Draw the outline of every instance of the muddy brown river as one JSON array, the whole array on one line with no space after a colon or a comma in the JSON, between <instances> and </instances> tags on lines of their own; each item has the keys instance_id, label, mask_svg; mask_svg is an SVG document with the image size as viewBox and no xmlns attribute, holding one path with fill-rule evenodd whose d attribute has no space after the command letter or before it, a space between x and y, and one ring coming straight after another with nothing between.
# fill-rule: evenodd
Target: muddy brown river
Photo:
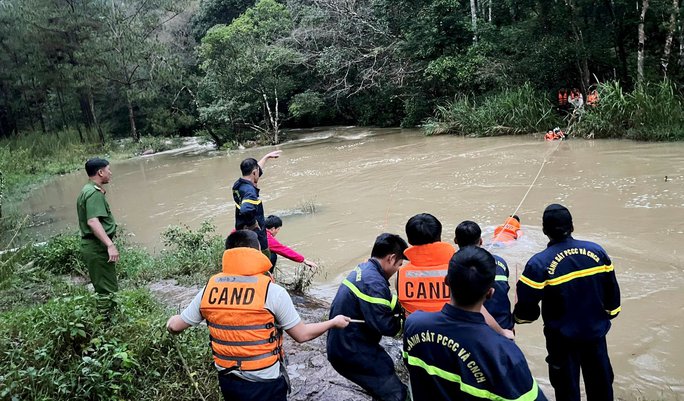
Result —
<instances>
[{"instance_id":1,"label":"muddy brown river","mask_svg":"<svg viewBox=\"0 0 684 401\"><path fill-rule=\"evenodd\" d=\"M511 247L490 249L509 261L512 287L530 255L545 248L546 240L541 231L541 213L548 203L561 203L569 207L574 217L575 237L598 242L611 254L622 291L622 310L607 338L614 368L616 395L624 400L675 400L684 397L684 170L684 143L644 143L620 140L545 142L532 137L469 138L451 137L425 137L415 130L339 128L296 132L300 139L284 144L282 157L268 163L260 183L266 212L283 216L284 226L277 238L319 263L325 270L318 278L313 293L330 300L343 275L368 255L375 236L384 231L403 234L404 223L411 215L426 211L438 217L444 225L443 239L451 242L455 226L464 219L476 220L490 239L494 227L516 209L539 171L544 160L548 160L518 212L525 235ZM167 225L182 223L194 227L209 219L223 235L233 226L233 205L230 188L239 174L239 162L246 157L262 157L271 147L228 152L179 153L134 159L112 165L114 177L107 194L115 216L136 241L155 251L161 249L160 234ZM33 193L24 206L27 212L39 214L48 224L37 228L40 235L76 228L75 198L86 179L84 171L56 179ZM541 321L517 327L517 342L527 356L534 374L550 396ZM312 206L316 213L302 213ZM294 265L280 261L285 269Z\"/></svg>"}]
</instances>

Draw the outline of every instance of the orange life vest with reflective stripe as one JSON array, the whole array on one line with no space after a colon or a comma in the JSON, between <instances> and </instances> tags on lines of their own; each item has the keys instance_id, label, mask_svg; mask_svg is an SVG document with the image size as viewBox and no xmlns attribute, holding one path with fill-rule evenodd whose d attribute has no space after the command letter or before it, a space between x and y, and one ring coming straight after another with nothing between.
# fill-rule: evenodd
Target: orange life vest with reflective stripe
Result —
<instances>
[{"instance_id":1,"label":"orange life vest with reflective stripe","mask_svg":"<svg viewBox=\"0 0 684 401\"><path fill-rule=\"evenodd\" d=\"M506 242L515 240L518 238L520 229L520 224L517 220L512 217L509 217L504 224L499 226L495 229L493 239L497 242Z\"/></svg>"},{"instance_id":2,"label":"orange life vest with reflective stripe","mask_svg":"<svg viewBox=\"0 0 684 401\"><path fill-rule=\"evenodd\" d=\"M271 266L270 260L258 250L250 248L235 248L223 252L223 272L211 277L203 293L200 309L202 316L206 319L209 330L211 347L216 365L228 369L239 369L245 371L259 370L272 366L282 358L282 331L277 328L274 315L265 306L266 299L271 281L270 277L264 274Z\"/></svg>"},{"instance_id":3,"label":"orange life vest with reflective stripe","mask_svg":"<svg viewBox=\"0 0 684 401\"><path fill-rule=\"evenodd\" d=\"M413 246L403 252L410 261L398 271L397 281L398 299L408 315L418 310L430 312L440 311L445 303L450 300L450 291L445 282L449 262L455 251L454 247L444 242Z\"/></svg>"}]
</instances>

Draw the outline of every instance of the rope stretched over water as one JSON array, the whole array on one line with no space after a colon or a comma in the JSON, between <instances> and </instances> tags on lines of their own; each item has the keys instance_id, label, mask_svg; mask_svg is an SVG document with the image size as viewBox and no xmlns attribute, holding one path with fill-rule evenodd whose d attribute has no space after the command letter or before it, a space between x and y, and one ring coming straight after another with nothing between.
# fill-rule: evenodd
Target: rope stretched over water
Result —
<instances>
[{"instance_id":1,"label":"rope stretched over water","mask_svg":"<svg viewBox=\"0 0 684 401\"><path fill-rule=\"evenodd\" d=\"M563 141L562 138L555 147L549 152L547 152L535 177L522 198L520 202L514 211L510 216L516 215L522 206L540 176L543 169L548 162L551 155L553 155ZM489 250L503 232L502 229L492 240L488 245L486 249Z\"/></svg>"}]
</instances>

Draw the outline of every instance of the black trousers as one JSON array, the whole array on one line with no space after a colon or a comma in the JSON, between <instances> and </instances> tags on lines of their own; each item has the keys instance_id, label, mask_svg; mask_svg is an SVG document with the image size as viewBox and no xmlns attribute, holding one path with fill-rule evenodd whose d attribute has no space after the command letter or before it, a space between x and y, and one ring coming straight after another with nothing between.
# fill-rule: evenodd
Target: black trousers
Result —
<instances>
[{"instance_id":1,"label":"black trousers","mask_svg":"<svg viewBox=\"0 0 684 401\"><path fill-rule=\"evenodd\" d=\"M285 377L281 376L277 379L268 381L258 382L253 382L242 379L233 374L219 374L219 384L225 401L286 401L288 386Z\"/></svg>"},{"instance_id":2,"label":"black trousers","mask_svg":"<svg viewBox=\"0 0 684 401\"><path fill-rule=\"evenodd\" d=\"M333 361L330 361L334 369L342 376L360 386L376 400L385 401L406 401L408 389L406 385L402 383L398 376L394 372L394 366L388 355L387 357L391 366L391 373L387 372L387 369L380 369L384 373L370 371L369 366L359 366L355 369L347 364L342 365ZM384 361L379 360L375 362L382 366Z\"/></svg>"},{"instance_id":3,"label":"black trousers","mask_svg":"<svg viewBox=\"0 0 684 401\"><path fill-rule=\"evenodd\" d=\"M548 364L550 381L555 391L556 401L580 401L580 369L584 379L587 401L610 401L614 400L612 385L614 378L612 367L609 358L605 336L597 339L587 340L576 340L567 338L552 330L544 329L548 354L546 360Z\"/></svg>"}]
</instances>

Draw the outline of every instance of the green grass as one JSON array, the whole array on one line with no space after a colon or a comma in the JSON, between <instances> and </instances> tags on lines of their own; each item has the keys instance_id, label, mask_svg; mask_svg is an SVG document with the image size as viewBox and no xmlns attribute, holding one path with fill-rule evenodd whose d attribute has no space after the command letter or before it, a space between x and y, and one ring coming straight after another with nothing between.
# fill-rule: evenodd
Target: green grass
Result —
<instances>
[{"instance_id":1,"label":"green grass","mask_svg":"<svg viewBox=\"0 0 684 401\"><path fill-rule=\"evenodd\" d=\"M626 138L638 140L657 141L667 141L684 140L684 99L672 82L667 81L645 84L637 87L631 92L624 92L619 83L614 81L602 83L598 86L599 102L597 107L585 109L574 129L575 134L587 137L600 138Z\"/></svg>"},{"instance_id":2,"label":"green grass","mask_svg":"<svg viewBox=\"0 0 684 401\"><path fill-rule=\"evenodd\" d=\"M155 301L147 291L142 289L119 292L118 297L118 310L113 314L111 324L105 321L97 309L96 296L79 287L70 287L61 295L42 304L0 313L0 348L3 355L0 359L0 399L43 400L71 400L75 399L112 400L132 399L139 400L194 400L199 398L192 382L197 382L199 390L209 400L219 400L215 369L208 362L211 358L206 329L191 330L174 339L165 331L165 323L171 312ZM181 354L189 365L186 372Z\"/></svg>"},{"instance_id":3,"label":"green grass","mask_svg":"<svg viewBox=\"0 0 684 401\"><path fill-rule=\"evenodd\" d=\"M477 136L490 136L528 134L534 132L545 131L550 127L560 125L560 118L553 112L553 107L544 94L537 91L528 83L521 87L513 89L506 89L501 92L478 98L463 96L458 97L452 101L437 107L434 117L428 119L422 127L427 135L446 134Z\"/></svg>"}]
</instances>

